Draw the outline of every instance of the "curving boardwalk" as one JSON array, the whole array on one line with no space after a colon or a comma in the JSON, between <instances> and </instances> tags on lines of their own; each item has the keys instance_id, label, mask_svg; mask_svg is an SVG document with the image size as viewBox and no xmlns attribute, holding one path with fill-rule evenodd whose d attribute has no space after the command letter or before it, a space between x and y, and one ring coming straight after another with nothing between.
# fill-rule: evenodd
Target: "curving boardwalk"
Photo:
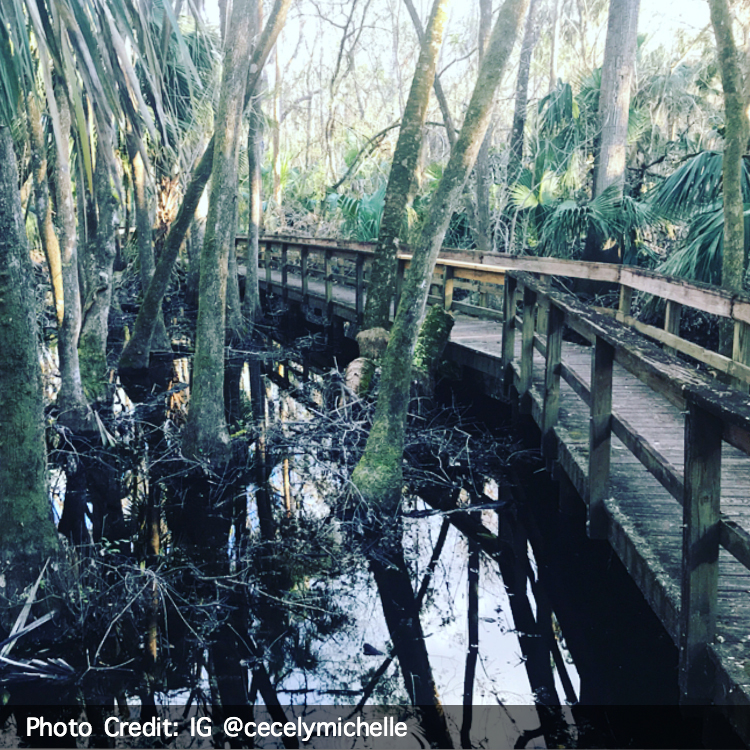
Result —
<instances>
[{"instance_id":1,"label":"curving boardwalk","mask_svg":"<svg viewBox=\"0 0 750 750\"><path fill-rule=\"evenodd\" d=\"M491 394L517 400L519 411L530 415L539 427L544 455L552 472L564 472L587 504L589 535L608 539L680 650L680 685L685 703L750 707L750 399L747 394L750 377L750 299L624 267L540 259L446 253L441 255L432 302L441 302L458 313L447 353ZM260 276L265 289L303 306L312 316L361 322L370 249L365 246L318 244L314 241L267 239ZM731 359L697 346L679 337L680 311L686 305L730 320L736 335ZM620 309L605 311L588 307L549 282L554 274L620 284ZM643 324L629 314L634 292L658 296L667 304L664 329ZM750 710L736 710L728 715L744 740L750 741ZM452 299L462 284L473 291L474 305ZM504 314L485 303L504 286ZM400 260L400 275L408 264L408 254Z\"/></svg>"}]
</instances>

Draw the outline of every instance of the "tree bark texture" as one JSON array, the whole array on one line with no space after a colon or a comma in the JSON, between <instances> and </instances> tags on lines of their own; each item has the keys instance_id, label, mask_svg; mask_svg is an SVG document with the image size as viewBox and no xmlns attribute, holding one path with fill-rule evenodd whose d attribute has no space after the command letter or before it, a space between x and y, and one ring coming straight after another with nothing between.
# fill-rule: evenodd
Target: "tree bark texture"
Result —
<instances>
[{"instance_id":1,"label":"tree bark texture","mask_svg":"<svg viewBox=\"0 0 750 750\"><path fill-rule=\"evenodd\" d=\"M179 253L180 247L190 226L203 193L211 175L214 147L214 141L212 138L194 171L177 215L170 228L160 257L138 313L131 338L120 356L119 365L120 370L142 370L148 368L151 342L157 318L161 311L162 300L167 291L173 267Z\"/></svg>"},{"instance_id":2,"label":"tree bark texture","mask_svg":"<svg viewBox=\"0 0 750 750\"><path fill-rule=\"evenodd\" d=\"M457 133L448 103L447 98L441 84L440 78L436 73L433 85L435 93L442 115L447 137L451 148L454 146L457 138ZM413 23L420 45L423 43L424 31L417 11L412 0L404 0Z\"/></svg>"},{"instance_id":3,"label":"tree bark texture","mask_svg":"<svg viewBox=\"0 0 750 750\"><path fill-rule=\"evenodd\" d=\"M35 93L30 93L27 97L28 124L34 191L34 202L38 231L49 269L55 309L58 326L62 323L64 311L64 299L60 248L53 221L53 212L49 194L47 172L48 168L47 153L41 117Z\"/></svg>"},{"instance_id":4,"label":"tree bark texture","mask_svg":"<svg viewBox=\"0 0 750 750\"><path fill-rule=\"evenodd\" d=\"M244 104L245 87L250 66L251 22L252 0L239 0L233 5L224 58L220 97L216 118L215 143L206 229L201 258L200 292L191 398L183 444L183 450L187 456L215 464L227 462L229 456L229 438L224 411L224 352L228 266L230 247L235 241L239 142Z\"/></svg>"},{"instance_id":5,"label":"tree bark texture","mask_svg":"<svg viewBox=\"0 0 750 750\"><path fill-rule=\"evenodd\" d=\"M506 0L500 10L458 140L431 202L421 237L415 248L384 360L379 395L373 424L364 453L353 474L353 484L364 500L384 513L391 514L398 508L402 489L402 459L405 424L409 399L412 357L429 290L429 281L454 208L476 159L478 151L490 120L494 95L510 56L529 0Z\"/></svg>"},{"instance_id":6,"label":"tree bark texture","mask_svg":"<svg viewBox=\"0 0 750 750\"><path fill-rule=\"evenodd\" d=\"M637 45L637 26L640 0L611 0L610 4L599 100L600 142L595 163L593 197L597 197L612 185L617 184L621 193L624 186L626 159L627 135L631 92L634 80Z\"/></svg>"},{"instance_id":7,"label":"tree bark texture","mask_svg":"<svg viewBox=\"0 0 750 750\"><path fill-rule=\"evenodd\" d=\"M520 53L519 70L517 79L514 115L510 142L508 172L507 181L509 185L516 182L520 173L522 165L525 127L527 115L528 89L530 71L533 52L537 39L537 26L536 21L538 0L531 0Z\"/></svg>"},{"instance_id":8,"label":"tree bark texture","mask_svg":"<svg viewBox=\"0 0 750 750\"><path fill-rule=\"evenodd\" d=\"M490 235L490 191L491 183L489 158L492 135L491 125L485 134L478 154L475 168L476 186L475 240L478 251L484 254L492 251L492 241ZM492 0L480 0L480 18L478 40L479 61L481 65L490 35L492 20Z\"/></svg>"},{"instance_id":9,"label":"tree bark texture","mask_svg":"<svg viewBox=\"0 0 750 750\"><path fill-rule=\"evenodd\" d=\"M49 94L48 106L58 110L61 135L56 141L58 146L56 155L54 176L56 207L56 229L60 249L64 304L63 319L58 329L58 354L61 383L57 398L60 423L77 433L83 432L92 427L90 420L92 415L84 393L79 361L78 346L81 322L81 296L78 266L78 238L76 228L76 207L73 197L69 145L69 135L71 131L71 118L66 94L56 81L53 92Z\"/></svg>"},{"instance_id":10,"label":"tree bark texture","mask_svg":"<svg viewBox=\"0 0 750 750\"><path fill-rule=\"evenodd\" d=\"M259 276L258 277L260 227L262 215L261 174L263 131L263 120L259 101L256 97L250 104L247 148L248 160L249 219L247 234L245 292L243 302L243 316L251 327L258 317L260 310Z\"/></svg>"},{"instance_id":11,"label":"tree bark texture","mask_svg":"<svg viewBox=\"0 0 750 750\"><path fill-rule=\"evenodd\" d=\"M724 229L722 272L722 286L733 291L742 290L746 264L742 185L743 155L746 149L749 133L747 108L748 104L739 55L732 31L732 17L727 0L709 0L711 20L716 40L725 105L725 140L722 175L723 185Z\"/></svg>"},{"instance_id":12,"label":"tree bark texture","mask_svg":"<svg viewBox=\"0 0 750 750\"><path fill-rule=\"evenodd\" d=\"M142 294L146 294L155 270L152 225L148 202L145 166L136 136L132 131L126 135L128 155L131 166L136 222L136 237L140 271ZM160 308L156 316L154 333L151 341L151 345L155 351L171 351L171 343L164 322L163 312Z\"/></svg>"},{"instance_id":13,"label":"tree bark texture","mask_svg":"<svg viewBox=\"0 0 750 750\"><path fill-rule=\"evenodd\" d=\"M113 268L116 251L116 242L115 238L119 200L115 188L118 177L112 168L112 156L115 146L114 128L107 115L97 116L98 143L94 179L94 193L86 197L89 202L89 216L95 217L94 230L89 239L83 266L85 285L85 300L82 310L82 323L78 346L81 375L85 392L89 399L97 401L106 401L109 391L108 384L106 350L109 314L113 284Z\"/></svg>"},{"instance_id":14,"label":"tree bark texture","mask_svg":"<svg viewBox=\"0 0 750 750\"><path fill-rule=\"evenodd\" d=\"M37 339L37 326L32 285L33 277L18 186L18 175L10 127L0 125L0 352L0 507L0 563L5 577L1 595L12 596L35 579L46 557L57 551L57 534L53 523L47 487L46 447L44 433L43 398Z\"/></svg>"},{"instance_id":15,"label":"tree bark texture","mask_svg":"<svg viewBox=\"0 0 750 750\"><path fill-rule=\"evenodd\" d=\"M405 108L388 182L378 240L373 260L371 277L366 302L364 321L364 328L388 327L390 323L390 309L395 276L400 235L404 224L418 165L430 91L433 85L436 67L446 21L448 0L435 0Z\"/></svg>"}]
</instances>

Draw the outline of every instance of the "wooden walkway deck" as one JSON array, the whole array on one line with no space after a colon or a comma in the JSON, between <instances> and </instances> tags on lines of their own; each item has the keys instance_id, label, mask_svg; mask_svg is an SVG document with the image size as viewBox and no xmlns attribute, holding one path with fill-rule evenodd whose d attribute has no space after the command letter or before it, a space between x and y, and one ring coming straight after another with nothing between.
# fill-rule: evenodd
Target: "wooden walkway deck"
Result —
<instances>
[{"instance_id":1,"label":"wooden walkway deck","mask_svg":"<svg viewBox=\"0 0 750 750\"><path fill-rule=\"evenodd\" d=\"M588 506L590 536L607 538L680 650L680 682L685 702L750 708L750 400L746 394L750 373L746 357L724 358L713 352L697 352L703 362L721 368L739 389L727 386L675 356L674 349L690 354L699 348L679 338L679 312L682 302L734 319L739 354L750 316L750 300L679 282L622 269L616 279L623 285L618 319L586 307L569 295L553 291L545 278L517 272L506 278L505 314L461 304L447 351L449 357L478 376L488 393L518 399L520 411L530 414L542 432L542 449L552 471L564 471ZM326 272L319 279L290 271L286 262L274 270L266 254L265 288L319 313L359 322L364 305L363 266L359 260L352 288L332 283L331 250L326 250ZM632 288L655 290L671 305L664 331L641 325L650 338L641 337L629 315ZM750 742L750 710L731 712L732 723L745 740ZM454 274L446 261L442 289L433 299L451 305ZM582 264L569 275L598 279L596 264ZM556 273L554 262L544 259L540 264L541 273ZM468 277L481 285L489 280L473 267ZM599 274L611 282L612 266Z\"/></svg>"}]
</instances>

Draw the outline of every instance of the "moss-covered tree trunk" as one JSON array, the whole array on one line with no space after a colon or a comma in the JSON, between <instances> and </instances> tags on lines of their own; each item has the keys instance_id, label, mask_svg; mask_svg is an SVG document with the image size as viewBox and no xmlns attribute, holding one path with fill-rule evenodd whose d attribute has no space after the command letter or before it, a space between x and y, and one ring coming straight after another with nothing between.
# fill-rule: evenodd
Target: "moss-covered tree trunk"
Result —
<instances>
[{"instance_id":1,"label":"moss-covered tree trunk","mask_svg":"<svg viewBox=\"0 0 750 750\"><path fill-rule=\"evenodd\" d=\"M452 746L432 677L428 654L421 631L413 590L403 569L399 509L403 485L402 466L405 426L410 393L413 354L428 295L429 283L454 208L461 195L490 121L494 95L511 53L527 5L529 0L506 0L498 15L458 139L431 203L420 240L415 248L383 363L379 394L373 423L364 453L353 473L352 483L363 505L377 520L367 531L371 545L368 556L379 587L388 620L386 587L399 586L405 600L400 604L407 617L397 617L388 625L394 638L394 628L405 628L411 649L398 660L407 685L420 686L420 694L413 693L413 700L427 706L425 728L441 748Z\"/></svg>"},{"instance_id":2,"label":"moss-covered tree trunk","mask_svg":"<svg viewBox=\"0 0 750 750\"><path fill-rule=\"evenodd\" d=\"M421 48L419 58L404 112L387 186L383 212L366 301L364 328L384 327L388 328L390 324L390 313L400 235L404 224L418 165L430 91L433 85L437 60L441 46L446 18L448 0L435 0Z\"/></svg>"},{"instance_id":3,"label":"moss-covered tree trunk","mask_svg":"<svg viewBox=\"0 0 750 750\"><path fill-rule=\"evenodd\" d=\"M431 202L421 237L415 248L384 360L379 394L374 421L364 454L353 474L353 483L366 501L386 513L393 513L399 505L402 486L401 466L406 416L410 390L412 355L426 304L430 278L455 205L472 168L490 119L494 95L514 45L518 30L529 0L506 0L500 10L458 140Z\"/></svg>"},{"instance_id":4,"label":"moss-covered tree trunk","mask_svg":"<svg viewBox=\"0 0 750 750\"><path fill-rule=\"evenodd\" d=\"M139 310L131 337L120 356L119 369L124 372L148 369L151 343L157 319L161 311L162 301L168 288L173 268L181 245L190 226L204 190L211 174L211 166L213 161L214 143L212 138L194 171L175 220L171 226L159 259Z\"/></svg>"},{"instance_id":5,"label":"moss-covered tree trunk","mask_svg":"<svg viewBox=\"0 0 750 750\"><path fill-rule=\"evenodd\" d=\"M183 440L183 451L187 456L215 464L225 463L229 457L229 438L224 411L224 352L228 266L230 245L234 243L238 176L238 157L245 89L250 63L252 0L240 0L233 5L223 64L220 98L216 116L215 142L206 230L202 252L199 303L191 398L186 429Z\"/></svg>"},{"instance_id":6,"label":"moss-covered tree trunk","mask_svg":"<svg viewBox=\"0 0 750 750\"><path fill-rule=\"evenodd\" d=\"M13 595L36 578L45 559L57 550L57 534L53 523L47 487L46 448L44 434L43 397L37 338L37 325L34 303L33 277L18 186L18 175L10 127L0 125L0 353L0 501L0 567L2 571L0 595Z\"/></svg>"},{"instance_id":7,"label":"moss-covered tree trunk","mask_svg":"<svg viewBox=\"0 0 750 750\"><path fill-rule=\"evenodd\" d=\"M117 209L119 205L118 193L116 188L118 177L113 168L113 157L115 146L115 134L113 124L106 115L97 116L97 132L98 136L93 193L87 196L87 211L90 233L86 252L82 264L84 279L84 302L82 308L82 321L78 345L78 351L84 391L90 400L105 401L109 394L107 364L107 343L109 314L113 288L113 269L116 251Z\"/></svg>"},{"instance_id":8,"label":"moss-covered tree trunk","mask_svg":"<svg viewBox=\"0 0 750 750\"><path fill-rule=\"evenodd\" d=\"M152 224L147 194L146 173L140 144L136 135L131 130L126 137L128 156L131 167L136 225L136 238L140 271L142 294L146 294L155 270ZM163 312L160 308L156 314L154 331L151 341L151 347L156 351L171 351L171 344L164 322Z\"/></svg>"},{"instance_id":9,"label":"moss-covered tree trunk","mask_svg":"<svg viewBox=\"0 0 750 750\"><path fill-rule=\"evenodd\" d=\"M749 103L739 60L739 51L736 46L732 30L732 17L727 0L709 0L711 19L717 45L724 98L725 116L725 140L722 178L723 182L724 234L722 272L722 286L735 292L742 289L746 264L742 187L741 183L743 166L742 159L747 147L749 132L747 108Z\"/></svg>"}]
</instances>

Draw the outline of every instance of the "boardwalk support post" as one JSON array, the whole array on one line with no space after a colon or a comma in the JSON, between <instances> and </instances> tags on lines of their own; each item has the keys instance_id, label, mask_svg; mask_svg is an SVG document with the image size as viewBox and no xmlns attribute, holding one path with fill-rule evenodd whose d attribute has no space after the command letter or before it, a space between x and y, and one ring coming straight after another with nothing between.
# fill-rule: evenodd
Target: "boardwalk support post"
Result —
<instances>
[{"instance_id":1,"label":"boardwalk support post","mask_svg":"<svg viewBox=\"0 0 750 750\"><path fill-rule=\"evenodd\" d=\"M519 408L521 414L531 414L531 392L533 369L533 360L535 325L535 308L537 300L536 291L524 286L523 295L523 308L521 354L519 388Z\"/></svg>"},{"instance_id":2,"label":"boardwalk support post","mask_svg":"<svg viewBox=\"0 0 750 750\"><path fill-rule=\"evenodd\" d=\"M288 244L283 242L281 249L281 266L282 298L285 304L288 302L289 293L288 290Z\"/></svg>"},{"instance_id":3,"label":"boardwalk support post","mask_svg":"<svg viewBox=\"0 0 750 750\"><path fill-rule=\"evenodd\" d=\"M557 445L554 433L554 428L558 420L560 396L560 387L562 340L564 324L564 312L552 302L549 308L547 320L547 331L544 392L542 424L542 453L548 461L548 467L557 457Z\"/></svg>"},{"instance_id":4,"label":"boardwalk support post","mask_svg":"<svg viewBox=\"0 0 750 750\"><path fill-rule=\"evenodd\" d=\"M502 360L503 382L503 392L506 397L510 396L513 384L513 370L512 365L514 357L516 317L516 296L517 282L514 276L508 275L504 287L504 319L502 331Z\"/></svg>"},{"instance_id":5,"label":"boardwalk support post","mask_svg":"<svg viewBox=\"0 0 750 750\"><path fill-rule=\"evenodd\" d=\"M325 291L326 303L326 314L330 321L332 317L333 311L333 268L332 261L333 257L332 250L328 248L325 250L324 263Z\"/></svg>"},{"instance_id":6,"label":"boardwalk support post","mask_svg":"<svg viewBox=\"0 0 750 750\"><path fill-rule=\"evenodd\" d=\"M608 531L607 517L604 504L609 487L611 443L612 376L614 356L614 347L597 335L592 355L592 362L590 396L590 410L588 496L587 500L588 510L587 529L589 537L595 539L606 539Z\"/></svg>"},{"instance_id":7,"label":"boardwalk support post","mask_svg":"<svg viewBox=\"0 0 750 750\"><path fill-rule=\"evenodd\" d=\"M453 303L454 283L454 271L453 267L446 265L444 268L443 287L444 307L445 311L450 311Z\"/></svg>"},{"instance_id":8,"label":"boardwalk support post","mask_svg":"<svg viewBox=\"0 0 750 750\"><path fill-rule=\"evenodd\" d=\"M361 254L357 254L355 264L355 281L356 285L355 298L355 308L356 320L358 327L363 324L364 317L365 295L364 268L365 257Z\"/></svg>"},{"instance_id":9,"label":"boardwalk support post","mask_svg":"<svg viewBox=\"0 0 750 750\"><path fill-rule=\"evenodd\" d=\"M713 697L713 683L712 668L707 647L715 639L720 529L721 450L723 424L721 419L697 405L689 396L685 424L685 484L683 508L683 538L680 651L680 685L683 702L689 704L709 704Z\"/></svg>"},{"instance_id":10,"label":"boardwalk support post","mask_svg":"<svg viewBox=\"0 0 750 750\"><path fill-rule=\"evenodd\" d=\"M669 299L666 304L664 329L667 333L675 335L679 337L681 320L682 305ZM676 355L677 353L675 349L665 346L664 351L671 354Z\"/></svg>"}]
</instances>

